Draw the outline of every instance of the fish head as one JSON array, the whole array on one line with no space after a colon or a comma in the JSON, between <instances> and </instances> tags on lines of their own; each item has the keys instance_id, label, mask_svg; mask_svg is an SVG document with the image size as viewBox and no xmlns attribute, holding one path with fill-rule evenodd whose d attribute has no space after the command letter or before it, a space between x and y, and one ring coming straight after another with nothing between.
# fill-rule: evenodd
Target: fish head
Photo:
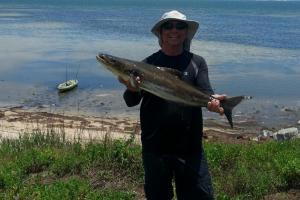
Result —
<instances>
[{"instance_id":1,"label":"fish head","mask_svg":"<svg viewBox=\"0 0 300 200\"><path fill-rule=\"evenodd\" d=\"M109 70L114 74L118 76L120 76L124 79L127 79L133 74L131 73L136 71L135 66L133 63L127 61L127 60L113 56L106 54L101 53L96 57L99 62L100 62Z\"/></svg>"}]
</instances>

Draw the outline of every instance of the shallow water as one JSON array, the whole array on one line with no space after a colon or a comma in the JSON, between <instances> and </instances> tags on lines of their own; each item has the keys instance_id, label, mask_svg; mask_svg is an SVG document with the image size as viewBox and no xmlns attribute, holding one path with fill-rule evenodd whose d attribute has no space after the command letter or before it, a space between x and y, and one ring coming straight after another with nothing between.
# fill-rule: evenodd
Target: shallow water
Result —
<instances>
[{"instance_id":1,"label":"shallow water","mask_svg":"<svg viewBox=\"0 0 300 200\"><path fill-rule=\"evenodd\" d=\"M243 103L236 108L236 115L248 116L257 120L263 124L274 126L281 123L293 124L299 120L299 107L300 93L298 88L300 84L300 2L220 2L216 3L188 1L184 5L176 1L171 9L167 0L158 6L154 2L139 3L135 1L125 1L120 4L91 1L85 4L80 1L75 1L71 6L63 1L44 1L44 4L33 0L29 5L17 1L13 4L6 1L0 2L0 106L11 106L20 105L32 109L100 115L119 114L136 116L137 108L127 108L122 99L122 91L124 87L106 70L94 59L98 52L103 52L136 60L141 60L159 49L156 38L148 30L164 11L179 8L192 18L200 21L200 28L192 45L192 51L204 57L208 63L211 83L217 93L224 93L230 96L241 95L254 96L253 100ZM56 86L65 80L67 73L68 78L75 78L78 72L79 87L67 94L57 94ZM286 107L291 108L291 112L280 111ZM211 113L207 113L207 117L211 117Z\"/></svg>"}]
</instances>

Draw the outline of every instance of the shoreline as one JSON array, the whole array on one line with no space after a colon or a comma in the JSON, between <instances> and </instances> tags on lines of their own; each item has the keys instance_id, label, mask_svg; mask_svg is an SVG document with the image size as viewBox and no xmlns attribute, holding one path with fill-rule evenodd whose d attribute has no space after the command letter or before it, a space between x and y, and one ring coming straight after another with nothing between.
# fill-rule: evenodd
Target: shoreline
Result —
<instances>
[{"instance_id":1,"label":"shoreline","mask_svg":"<svg viewBox=\"0 0 300 200\"><path fill-rule=\"evenodd\" d=\"M60 134L66 139L72 141L79 139L85 141L94 140L92 141L102 140L109 136L111 139L123 139L127 140L134 136L135 143L140 144L140 124L138 114L130 114L126 116L126 114L120 116L112 114L104 116L92 116L81 113L73 114L66 112L61 113L57 112L50 112L43 110L26 109L21 106L17 107L0 107L0 139L8 138L11 139L15 139L22 135L38 131L44 133L50 133L54 131L55 133ZM223 116L216 116L213 118L204 118L204 128L203 139L204 141L225 143L233 143L242 144L252 142L254 141L259 142L273 139L269 137L265 137L260 140L256 138L265 128L253 119L236 119L232 130Z\"/></svg>"},{"instance_id":2,"label":"shoreline","mask_svg":"<svg viewBox=\"0 0 300 200\"><path fill-rule=\"evenodd\" d=\"M129 118L105 117L84 116L82 115L78 116L69 114L48 112L44 111L38 111L26 110L21 107L11 107L7 108L0 108L0 138L8 138L15 139L22 135L29 134L35 132L50 133L54 132L57 134L61 135L70 141L79 139L84 141L95 140L102 140L109 135L113 139L128 139L133 131L135 131L135 127L139 126L138 122Z\"/></svg>"},{"instance_id":3,"label":"shoreline","mask_svg":"<svg viewBox=\"0 0 300 200\"><path fill-rule=\"evenodd\" d=\"M19 107L27 111L44 112L59 114L63 114L79 116L111 117L120 116L123 118L131 118L136 120L139 116L139 106L131 107L127 107L123 99L124 88L123 87L111 89L97 88L99 89L85 89L80 87L65 94L60 94L51 90L34 90L34 92L29 92L26 98L11 97L6 101L0 101L0 109L9 109L15 107ZM234 122L255 121L257 125L266 129L276 129L299 125L300 117L300 100L289 97L253 97L253 99L244 101L234 108L233 113ZM203 119L216 119L222 121L226 118L210 112L203 108ZM19 101L14 101L15 99L19 99Z\"/></svg>"}]
</instances>

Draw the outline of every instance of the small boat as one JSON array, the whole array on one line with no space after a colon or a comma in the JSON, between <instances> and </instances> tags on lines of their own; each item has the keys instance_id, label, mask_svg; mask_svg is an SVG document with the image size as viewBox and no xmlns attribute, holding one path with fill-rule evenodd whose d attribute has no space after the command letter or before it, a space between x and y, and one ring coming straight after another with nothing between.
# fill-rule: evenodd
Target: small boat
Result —
<instances>
[{"instance_id":1,"label":"small boat","mask_svg":"<svg viewBox=\"0 0 300 200\"><path fill-rule=\"evenodd\" d=\"M74 79L70 80L69 80L65 82L58 85L57 88L59 91L60 92L65 92L71 90L76 87L77 87L78 83L78 80Z\"/></svg>"}]
</instances>

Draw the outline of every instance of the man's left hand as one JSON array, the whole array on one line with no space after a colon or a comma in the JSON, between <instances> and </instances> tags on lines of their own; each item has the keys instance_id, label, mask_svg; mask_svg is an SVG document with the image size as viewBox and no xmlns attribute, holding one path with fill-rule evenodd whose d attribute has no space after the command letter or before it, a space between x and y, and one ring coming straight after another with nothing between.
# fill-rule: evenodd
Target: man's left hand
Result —
<instances>
[{"instance_id":1,"label":"man's left hand","mask_svg":"<svg viewBox=\"0 0 300 200\"><path fill-rule=\"evenodd\" d=\"M218 113L221 115L225 114L224 113L224 109L221 107L220 106L220 101L225 99L226 97L226 95L225 94L219 95L220 94L216 94L211 96L213 97L209 103L208 101L207 109L210 111Z\"/></svg>"}]
</instances>

